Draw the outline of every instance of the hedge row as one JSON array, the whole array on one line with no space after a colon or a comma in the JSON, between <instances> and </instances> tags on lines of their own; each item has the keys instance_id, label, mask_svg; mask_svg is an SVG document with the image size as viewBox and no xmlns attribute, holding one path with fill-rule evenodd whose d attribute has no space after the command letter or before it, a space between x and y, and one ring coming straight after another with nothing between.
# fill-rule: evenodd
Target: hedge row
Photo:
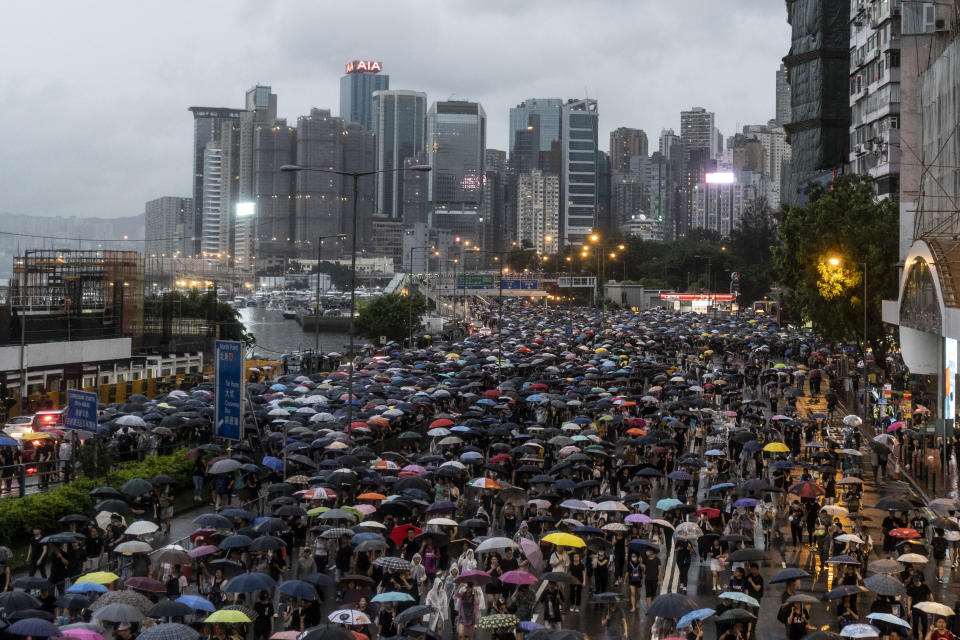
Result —
<instances>
[{"instance_id":1,"label":"hedge row","mask_svg":"<svg viewBox=\"0 0 960 640\"><path fill-rule=\"evenodd\" d=\"M9 546L24 542L29 539L33 528L38 527L47 535L65 529L57 520L71 513L91 514L95 504L89 493L97 486L111 486L118 489L128 480L135 478L149 479L162 474L176 479L178 490L189 486L193 461L185 458L182 450L166 456L149 456L141 462L124 463L119 470L95 482L88 478L80 478L40 493L30 494L23 497L10 497L0 500L0 545Z\"/></svg>"}]
</instances>

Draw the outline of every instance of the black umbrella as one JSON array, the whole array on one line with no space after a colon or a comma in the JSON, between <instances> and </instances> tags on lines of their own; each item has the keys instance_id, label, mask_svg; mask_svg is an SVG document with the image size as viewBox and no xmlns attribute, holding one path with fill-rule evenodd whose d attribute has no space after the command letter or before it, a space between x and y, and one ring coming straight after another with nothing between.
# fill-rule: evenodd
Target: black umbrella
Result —
<instances>
[{"instance_id":1,"label":"black umbrella","mask_svg":"<svg viewBox=\"0 0 960 640\"><path fill-rule=\"evenodd\" d=\"M297 636L297 640L355 640L353 634L348 631L345 627L338 625L326 624L306 629Z\"/></svg>"},{"instance_id":2,"label":"black umbrella","mask_svg":"<svg viewBox=\"0 0 960 640\"><path fill-rule=\"evenodd\" d=\"M20 609L36 609L40 608L41 604L39 600L24 591L9 591L0 594L0 607L9 612Z\"/></svg>"},{"instance_id":3,"label":"black umbrella","mask_svg":"<svg viewBox=\"0 0 960 640\"><path fill-rule=\"evenodd\" d=\"M668 593L655 597L648 607L646 613L650 615L670 619L678 619L684 615L698 608L697 603L689 597L683 594L675 593Z\"/></svg>"},{"instance_id":4,"label":"black umbrella","mask_svg":"<svg viewBox=\"0 0 960 640\"><path fill-rule=\"evenodd\" d=\"M541 576L541 580L560 583L574 584L579 582L579 580L570 574L563 572L548 572Z\"/></svg>"},{"instance_id":5,"label":"black umbrella","mask_svg":"<svg viewBox=\"0 0 960 640\"><path fill-rule=\"evenodd\" d=\"M398 624L401 624L415 620L418 620L424 616L435 612L436 610L432 606L422 605L414 605L407 608L399 614L396 617L394 621Z\"/></svg>"},{"instance_id":6,"label":"black umbrella","mask_svg":"<svg viewBox=\"0 0 960 640\"><path fill-rule=\"evenodd\" d=\"M771 584L806 578L812 576L808 572L798 568L786 568L776 573L768 582Z\"/></svg>"},{"instance_id":7,"label":"black umbrella","mask_svg":"<svg viewBox=\"0 0 960 640\"><path fill-rule=\"evenodd\" d=\"M153 485L147 480L140 478L134 478L125 482L121 487L121 492L128 495L137 496L146 494L153 490Z\"/></svg>"},{"instance_id":8,"label":"black umbrella","mask_svg":"<svg viewBox=\"0 0 960 640\"><path fill-rule=\"evenodd\" d=\"M195 614L194 610L189 606L183 603L171 600L164 600L152 606L146 613L146 616L152 618L164 618L181 617Z\"/></svg>"},{"instance_id":9,"label":"black umbrella","mask_svg":"<svg viewBox=\"0 0 960 640\"><path fill-rule=\"evenodd\" d=\"M131 513L131 508L127 503L119 499L106 499L96 504L94 508L96 512L106 511L112 513L127 514Z\"/></svg>"}]
</instances>

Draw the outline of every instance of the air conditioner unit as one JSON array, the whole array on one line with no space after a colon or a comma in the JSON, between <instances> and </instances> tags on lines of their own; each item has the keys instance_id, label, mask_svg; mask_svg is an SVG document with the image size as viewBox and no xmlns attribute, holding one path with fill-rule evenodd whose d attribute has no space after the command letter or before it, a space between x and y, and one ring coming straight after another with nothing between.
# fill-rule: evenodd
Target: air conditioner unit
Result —
<instances>
[{"instance_id":1,"label":"air conditioner unit","mask_svg":"<svg viewBox=\"0 0 960 640\"><path fill-rule=\"evenodd\" d=\"M946 32L950 30L949 21L944 19L937 19L935 22L935 32Z\"/></svg>"},{"instance_id":2,"label":"air conditioner unit","mask_svg":"<svg viewBox=\"0 0 960 640\"><path fill-rule=\"evenodd\" d=\"M854 150L856 154L861 155L864 153L864 149L862 144L856 144Z\"/></svg>"}]
</instances>

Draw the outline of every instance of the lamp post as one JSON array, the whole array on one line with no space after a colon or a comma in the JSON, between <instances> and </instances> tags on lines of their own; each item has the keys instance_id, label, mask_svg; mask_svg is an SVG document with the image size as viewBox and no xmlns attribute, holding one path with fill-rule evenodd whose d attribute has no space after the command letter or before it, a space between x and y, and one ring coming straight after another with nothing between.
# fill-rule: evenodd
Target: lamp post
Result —
<instances>
[{"instance_id":1,"label":"lamp post","mask_svg":"<svg viewBox=\"0 0 960 640\"><path fill-rule=\"evenodd\" d=\"M610 259L616 259L617 255L613 248L622 252L626 250L625 244L604 244L600 243L600 236L592 233L589 237L589 242L598 244L595 245L598 251L597 258L598 263L597 268L597 276L598 282L595 291L602 285L605 275L605 266L606 252L609 252ZM601 325L605 325L606 298L605 291L601 289ZM587 252L590 245L586 245L580 256L587 257Z\"/></svg>"},{"instance_id":2,"label":"lamp post","mask_svg":"<svg viewBox=\"0 0 960 640\"><path fill-rule=\"evenodd\" d=\"M316 167L307 167L296 165L282 165L279 171L288 172L299 172L303 171L323 173L348 177L352 178L353 205L352 211L351 252L351 285L349 331L349 346L350 356L348 370L348 400L347 419L348 425L352 423L353 413L353 400L352 396L354 376L354 324L356 308L356 270L358 203L359 190L358 186L360 177L407 170L421 172L430 172L432 167L424 165L418 165L380 170L353 172L341 171Z\"/></svg>"},{"instance_id":3,"label":"lamp post","mask_svg":"<svg viewBox=\"0 0 960 640\"><path fill-rule=\"evenodd\" d=\"M861 391L862 395L862 400L861 404L863 411L863 418L866 419L867 415L867 361L866 352L868 339L867 336L867 295L868 291L867 276L867 262L858 262L857 264L862 267L863 287L863 324L862 328L863 338L862 357L863 355L863 383ZM835 266L839 266L842 262L839 258L833 257L828 260L830 265Z\"/></svg>"},{"instance_id":4,"label":"lamp post","mask_svg":"<svg viewBox=\"0 0 960 640\"><path fill-rule=\"evenodd\" d=\"M317 256L317 269L315 319L315 344L314 357L319 364L320 338L320 300L321 296L320 275L320 267L322 256L322 248L323 240L333 238L337 238L342 241L347 239L345 234L336 234L332 235L322 235L318 237Z\"/></svg>"}]
</instances>

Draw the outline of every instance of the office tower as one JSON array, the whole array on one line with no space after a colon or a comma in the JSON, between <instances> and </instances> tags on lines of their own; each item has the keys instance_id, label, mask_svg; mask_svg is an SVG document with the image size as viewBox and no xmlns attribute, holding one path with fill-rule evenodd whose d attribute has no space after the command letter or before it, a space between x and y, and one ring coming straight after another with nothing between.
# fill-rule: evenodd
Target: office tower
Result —
<instances>
[{"instance_id":1,"label":"office tower","mask_svg":"<svg viewBox=\"0 0 960 640\"><path fill-rule=\"evenodd\" d=\"M515 231L507 227L505 199L506 195L506 173L508 168L505 151L494 149L485 149L484 166L482 232L482 249L493 251L503 250L507 242L514 240ZM490 264L492 256L484 256L480 262Z\"/></svg>"},{"instance_id":2,"label":"office tower","mask_svg":"<svg viewBox=\"0 0 960 640\"><path fill-rule=\"evenodd\" d=\"M145 233L144 254L148 257L155 256L172 257L181 253L183 245L183 236L186 225L193 214L192 199L188 198L165 196L146 202L144 211Z\"/></svg>"},{"instance_id":3,"label":"office tower","mask_svg":"<svg viewBox=\"0 0 960 640\"><path fill-rule=\"evenodd\" d=\"M715 126L715 114L701 107L694 107L687 111L681 111L681 130L680 137L686 145L689 153L700 148L708 150L710 159L716 159L722 149L722 138L718 138L718 133Z\"/></svg>"},{"instance_id":4,"label":"office tower","mask_svg":"<svg viewBox=\"0 0 960 640\"><path fill-rule=\"evenodd\" d=\"M345 73L340 82L340 118L348 122L358 122L368 131L373 130L373 92L389 89L389 76L382 73L382 65L379 61L365 60L355 60L347 63Z\"/></svg>"},{"instance_id":5,"label":"office tower","mask_svg":"<svg viewBox=\"0 0 960 640\"><path fill-rule=\"evenodd\" d=\"M529 118L536 115L538 132L537 149L541 152L549 152L553 141L560 139L561 113L564 104L562 99L556 98L532 98L525 100L515 107L510 109L509 116L509 145L511 164L514 165L513 156L517 132L526 130L531 123Z\"/></svg>"},{"instance_id":6,"label":"office tower","mask_svg":"<svg viewBox=\"0 0 960 640\"><path fill-rule=\"evenodd\" d=\"M395 220L403 220L404 184L404 166L406 160L425 150L426 102L426 93L402 90L386 90L373 92L373 113L372 120L376 143L375 170L388 172L377 175L374 211Z\"/></svg>"},{"instance_id":7,"label":"office tower","mask_svg":"<svg viewBox=\"0 0 960 640\"><path fill-rule=\"evenodd\" d=\"M229 158L225 167L224 146L211 140L205 147L203 159L203 189L202 230L201 253L202 257L221 258L228 254L229 236L229 180Z\"/></svg>"},{"instance_id":8,"label":"office tower","mask_svg":"<svg viewBox=\"0 0 960 640\"><path fill-rule=\"evenodd\" d=\"M803 188L812 180L826 181L842 169L847 159L850 121L850 2L831 0L787 0L788 22L792 28L791 49L783 61L789 74L791 90L791 121L784 126L792 152L792 158L784 178L781 199L791 205L802 199Z\"/></svg>"},{"instance_id":9,"label":"office tower","mask_svg":"<svg viewBox=\"0 0 960 640\"><path fill-rule=\"evenodd\" d=\"M611 170L615 176L629 172L631 158L635 156L648 156L648 142L647 135L643 130L625 127L621 127L610 132L610 146Z\"/></svg>"},{"instance_id":10,"label":"office tower","mask_svg":"<svg viewBox=\"0 0 960 640\"><path fill-rule=\"evenodd\" d=\"M565 243L580 245L590 235L596 226L599 200L598 147L598 121L597 100L585 98L567 100L561 112L561 176L562 208L560 233Z\"/></svg>"},{"instance_id":11,"label":"office tower","mask_svg":"<svg viewBox=\"0 0 960 640\"><path fill-rule=\"evenodd\" d=\"M901 150L899 139L900 107L900 69L901 39L899 35L901 19L898 3L878 2L868 3L858 2L850 15L850 47L849 102L851 117L849 134L848 161L853 172L870 176L879 197L899 199L899 169ZM930 3L929 15L935 15L934 5Z\"/></svg>"},{"instance_id":12,"label":"office tower","mask_svg":"<svg viewBox=\"0 0 960 640\"><path fill-rule=\"evenodd\" d=\"M680 136L676 135L673 129L664 129L660 133L658 150L665 158L669 158L673 157L673 146L681 142Z\"/></svg>"},{"instance_id":13,"label":"office tower","mask_svg":"<svg viewBox=\"0 0 960 640\"><path fill-rule=\"evenodd\" d=\"M428 198L430 174L426 172L409 170L411 167L426 165L427 161L425 150L417 153L414 157L406 159L404 163L405 170L402 174L403 184L403 220L406 226L418 223L428 224L430 216L430 203Z\"/></svg>"},{"instance_id":14,"label":"office tower","mask_svg":"<svg viewBox=\"0 0 960 640\"><path fill-rule=\"evenodd\" d=\"M518 179L516 210L517 217L516 241L519 248L531 248L543 254L555 254L559 249L559 207L560 181L558 176L546 174L536 169L530 172L519 174Z\"/></svg>"},{"instance_id":15,"label":"office tower","mask_svg":"<svg viewBox=\"0 0 960 640\"><path fill-rule=\"evenodd\" d=\"M195 256L201 252L204 224L203 220L204 198L204 169L207 146L211 141L215 145L220 144L224 131L230 136L234 126L238 124L242 110L229 108L189 107L194 119L193 156L193 192L192 197L193 213L185 222L183 251L183 256Z\"/></svg>"},{"instance_id":16,"label":"office tower","mask_svg":"<svg viewBox=\"0 0 960 640\"><path fill-rule=\"evenodd\" d=\"M475 242L481 240L479 222L482 210L486 117L482 106L475 102L461 101L439 101L432 104L427 115L427 139L428 161L431 167L428 196L432 204L432 226L445 230Z\"/></svg>"},{"instance_id":17,"label":"office tower","mask_svg":"<svg viewBox=\"0 0 960 640\"><path fill-rule=\"evenodd\" d=\"M268 125L258 125L254 133L254 176L255 230L254 253L258 265L265 266L274 261L295 257L293 241L295 235L296 191L296 173L279 171L282 166L296 164L297 127L288 126L286 119L279 119Z\"/></svg>"},{"instance_id":18,"label":"office tower","mask_svg":"<svg viewBox=\"0 0 960 640\"><path fill-rule=\"evenodd\" d=\"M328 237L321 246L320 254L323 259L339 258L345 249L351 247L353 204L353 177L313 171L296 172L296 201L293 229L293 253L306 258L315 258L320 236ZM375 147L372 133L363 130L361 124L332 117L329 110L313 108L309 115L298 118L296 138L296 164L303 167L317 167L346 172L372 171ZM358 239L368 236L372 229L372 212L374 181L370 175L358 179L358 212L357 229ZM339 234L348 235L345 244L331 238Z\"/></svg>"},{"instance_id":19,"label":"office tower","mask_svg":"<svg viewBox=\"0 0 960 640\"><path fill-rule=\"evenodd\" d=\"M786 67L782 62L776 73L776 124L781 127L791 121L791 91Z\"/></svg>"},{"instance_id":20,"label":"office tower","mask_svg":"<svg viewBox=\"0 0 960 640\"><path fill-rule=\"evenodd\" d=\"M596 226L605 229L614 229L619 225L619 221L612 218L611 196L612 174L610 167L610 155L606 152L598 149L597 156L597 203Z\"/></svg>"},{"instance_id":21,"label":"office tower","mask_svg":"<svg viewBox=\"0 0 960 640\"><path fill-rule=\"evenodd\" d=\"M550 152L540 152L540 114L531 112L528 117L527 124L525 128L511 132L513 136L513 143L511 147L510 159L511 167L519 173L529 172L534 169L542 168L541 154ZM556 119L559 123L559 110Z\"/></svg>"},{"instance_id":22,"label":"office tower","mask_svg":"<svg viewBox=\"0 0 960 640\"><path fill-rule=\"evenodd\" d=\"M242 266L250 262L253 257L257 232L256 228L255 155L255 134L257 127L268 126L277 120L277 95L272 93L270 86L256 85L247 91L245 97L245 111L240 114L239 129L238 183L237 202L242 209L235 209L232 213L234 217L233 264Z\"/></svg>"}]
</instances>

